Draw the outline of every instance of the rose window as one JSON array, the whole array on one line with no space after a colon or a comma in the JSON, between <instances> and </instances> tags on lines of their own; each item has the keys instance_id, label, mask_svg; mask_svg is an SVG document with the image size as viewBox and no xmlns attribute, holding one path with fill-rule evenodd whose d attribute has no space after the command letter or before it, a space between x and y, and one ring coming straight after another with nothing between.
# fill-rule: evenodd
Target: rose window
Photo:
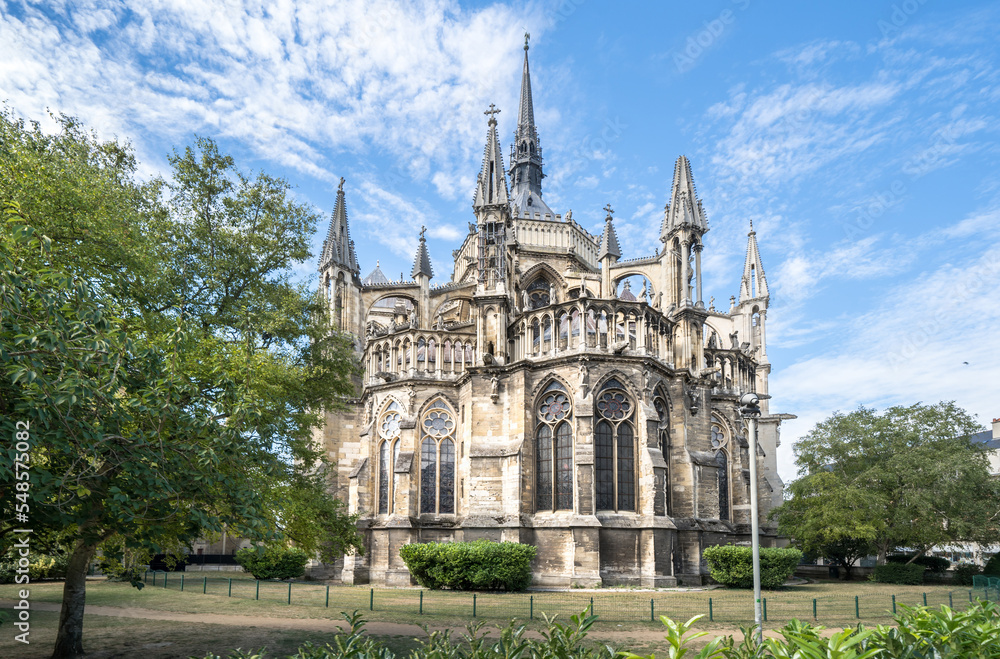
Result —
<instances>
[{"instance_id":1,"label":"rose window","mask_svg":"<svg viewBox=\"0 0 1000 659\"><path fill-rule=\"evenodd\" d=\"M431 411L425 418L423 422L424 429L427 434L434 437L443 437L451 434L455 425L449 414L442 411Z\"/></svg>"},{"instance_id":2,"label":"rose window","mask_svg":"<svg viewBox=\"0 0 1000 659\"><path fill-rule=\"evenodd\" d=\"M601 395L598 401L597 406L598 411L606 418L614 420L619 420L630 416L631 412L631 403L622 392L616 391L610 391Z\"/></svg>"},{"instance_id":3,"label":"rose window","mask_svg":"<svg viewBox=\"0 0 1000 659\"><path fill-rule=\"evenodd\" d=\"M384 438L388 438L389 439L397 437L400 433L401 414L397 412L391 412L383 416L380 425L380 435Z\"/></svg>"},{"instance_id":4,"label":"rose window","mask_svg":"<svg viewBox=\"0 0 1000 659\"><path fill-rule=\"evenodd\" d=\"M570 404L567 396L561 393L552 393L544 399L540 408L541 417L547 422L552 422L560 420L566 417L570 409Z\"/></svg>"},{"instance_id":5,"label":"rose window","mask_svg":"<svg viewBox=\"0 0 1000 659\"><path fill-rule=\"evenodd\" d=\"M722 428L719 424L712 424L711 429L711 444L713 449L721 448L725 443L725 435Z\"/></svg>"}]
</instances>

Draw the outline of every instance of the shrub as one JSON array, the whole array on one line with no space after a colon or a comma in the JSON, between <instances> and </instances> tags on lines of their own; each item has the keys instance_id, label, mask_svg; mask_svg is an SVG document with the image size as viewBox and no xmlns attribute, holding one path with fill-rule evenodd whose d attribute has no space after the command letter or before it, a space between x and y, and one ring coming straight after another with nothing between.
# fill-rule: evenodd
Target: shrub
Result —
<instances>
[{"instance_id":1,"label":"shrub","mask_svg":"<svg viewBox=\"0 0 1000 659\"><path fill-rule=\"evenodd\" d=\"M739 588L753 588L752 549L746 546L723 545L706 548L703 554L709 565L711 577L716 581L727 586ZM791 548L760 548L761 587L767 589L780 588L793 573L802 556L801 551Z\"/></svg>"},{"instance_id":2,"label":"shrub","mask_svg":"<svg viewBox=\"0 0 1000 659\"><path fill-rule=\"evenodd\" d=\"M1000 577L1000 552L992 556L987 562L984 567L982 573L987 576Z\"/></svg>"},{"instance_id":3,"label":"shrub","mask_svg":"<svg viewBox=\"0 0 1000 659\"><path fill-rule=\"evenodd\" d=\"M416 543L403 546L400 550L400 554L414 579L421 585L433 589L448 588L458 590L495 590L522 591L531 584L531 562L536 553L536 547L513 542L492 542L483 539L473 542L431 543Z\"/></svg>"},{"instance_id":4,"label":"shrub","mask_svg":"<svg viewBox=\"0 0 1000 659\"><path fill-rule=\"evenodd\" d=\"M65 554L52 555L46 554L36 554L31 556L31 561L28 566L28 576L31 581L46 579L61 579L65 577L68 558ZM12 549L0 559L0 584L10 584L15 583L16 572L19 558L14 550Z\"/></svg>"},{"instance_id":5,"label":"shrub","mask_svg":"<svg viewBox=\"0 0 1000 659\"><path fill-rule=\"evenodd\" d=\"M945 571L950 567L951 563L947 558L942 557L922 555L915 560L914 564L922 565L930 572L940 573ZM908 563L913 555L901 554L894 554L887 557L888 563Z\"/></svg>"},{"instance_id":6,"label":"shrub","mask_svg":"<svg viewBox=\"0 0 1000 659\"><path fill-rule=\"evenodd\" d=\"M919 585L923 582L924 566L916 564L887 563L887 564L875 567L873 575L876 582L884 583L914 585Z\"/></svg>"},{"instance_id":7,"label":"shrub","mask_svg":"<svg viewBox=\"0 0 1000 659\"><path fill-rule=\"evenodd\" d=\"M236 554L236 561L243 567L244 571L249 572L257 579L261 580L276 579L289 579L301 576L304 572L305 565L309 558L305 552L297 548L289 548L277 546L269 546L263 549L251 547L238 550Z\"/></svg>"},{"instance_id":8,"label":"shrub","mask_svg":"<svg viewBox=\"0 0 1000 659\"><path fill-rule=\"evenodd\" d=\"M960 564L955 567L954 574L954 580L956 584L973 586L973 577L982 574L982 568L974 564Z\"/></svg>"}]
</instances>

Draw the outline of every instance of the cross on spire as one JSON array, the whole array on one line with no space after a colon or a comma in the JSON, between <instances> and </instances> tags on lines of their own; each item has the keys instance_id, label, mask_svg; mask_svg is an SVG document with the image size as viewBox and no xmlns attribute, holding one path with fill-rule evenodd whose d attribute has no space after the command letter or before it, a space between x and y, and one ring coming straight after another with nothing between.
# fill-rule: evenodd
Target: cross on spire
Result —
<instances>
[{"instance_id":1,"label":"cross on spire","mask_svg":"<svg viewBox=\"0 0 1000 659\"><path fill-rule=\"evenodd\" d=\"M524 34L525 40L524 49L528 51L529 45L530 33L526 31Z\"/></svg>"},{"instance_id":2,"label":"cross on spire","mask_svg":"<svg viewBox=\"0 0 1000 659\"><path fill-rule=\"evenodd\" d=\"M345 178L341 176L339 180L338 191L343 191L343 186L345 182Z\"/></svg>"},{"instance_id":3,"label":"cross on spire","mask_svg":"<svg viewBox=\"0 0 1000 659\"><path fill-rule=\"evenodd\" d=\"M605 210L606 211L609 218L613 216L614 211L610 204L610 203L605 206L603 210Z\"/></svg>"},{"instance_id":4,"label":"cross on spire","mask_svg":"<svg viewBox=\"0 0 1000 659\"><path fill-rule=\"evenodd\" d=\"M495 108L495 104L491 103L490 109L484 112L484 114L490 116L490 122L495 123L496 121L494 115L500 113L502 110Z\"/></svg>"},{"instance_id":5,"label":"cross on spire","mask_svg":"<svg viewBox=\"0 0 1000 659\"><path fill-rule=\"evenodd\" d=\"M421 225L420 236L420 240L424 242L425 238L426 226Z\"/></svg>"}]
</instances>

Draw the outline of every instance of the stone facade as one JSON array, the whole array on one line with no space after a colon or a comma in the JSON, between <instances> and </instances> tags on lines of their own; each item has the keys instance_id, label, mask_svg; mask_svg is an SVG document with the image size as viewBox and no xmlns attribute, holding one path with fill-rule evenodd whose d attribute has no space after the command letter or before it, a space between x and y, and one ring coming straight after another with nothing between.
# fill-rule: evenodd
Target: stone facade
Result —
<instances>
[{"instance_id":1,"label":"stone facade","mask_svg":"<svg viewBox=\"0 0 1000 659\"><path fill-rule=\"evenodd\" d=\"M350 412L330 414L318 439L338 466L336 491L360 517L368 550L326 570L349 583L410 585L410 576L399 555L399 546L412 542L488 539L531 543L538 547L534 570L536 584L566 586L700 584L707 573L701 550L708 545L749 540L749 447L737 408L738 395L751 390L766 395L769 370L764 333L769 294L752 227L740 293L724 312L702 302L702 237L709 227L686 158L679 158L659 235L664 247L655 255L622 261L610 205L602 236L591 235L567 214L555 214L542 200L543 154L534 124L526 43L518 127L505 170L492 110L468 235L455 251L452 281L432 288L433 271L422 232L410 281L389 282L378 266L362 279L349 230L342 180L320 264L321 289L329 301L338 329L356 335L364 370ZM771 414L765 398L759 432L758 470L761 520L783 494L775 459L781 415ZM765 526L763 543L774 543L773 529Z\"/></svg>"}]
</instances>

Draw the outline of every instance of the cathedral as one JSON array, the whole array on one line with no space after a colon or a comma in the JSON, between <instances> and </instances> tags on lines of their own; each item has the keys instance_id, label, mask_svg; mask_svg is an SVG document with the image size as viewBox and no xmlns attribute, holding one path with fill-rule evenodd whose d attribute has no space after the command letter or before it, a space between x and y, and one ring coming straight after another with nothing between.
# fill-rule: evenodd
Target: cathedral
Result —
<instances>
[{"instance_id":1,"label":"cathedral","mask_svg":"<svg viewBox=\"0 0 1000 659\"><path fill-rule=\"evenodd\" d=\"M363 277L349 229L343 178L319 264L320 286L337 328L354 336L364 371L346 411L329 412L317 439L337 468L334 492L359 516L367 550L326 568L325 576L354 584L411 585L411 577L398 552L404 543L485 539L529 543L539 548L533 566L535 585L589 587L605 585L656 587L702 584L708 573L701 553L706 546L750 541L750 447L736 401L745 392L767 393L770 366L765 348L769 289L751 224L740 291L723 311L702 302L702 240L709 227L687 157L678 157L659 233L662 246L656 254L623 260L610 204L601 236L592 235L573 220L571 211L556 214L543 199L543 154L534 119L526 40L517 127L505 167L493 106L489 111L483 162L476 186L468 233L454 254L452 280L432 286L434 271L422 230L409 280L390 281L377 266ZM783 498L776 460L780 421L791 416L770 413L764 397L758 433L758 488L764 546L776 543L765 514Z\"/></svg>"}]
</instances>

